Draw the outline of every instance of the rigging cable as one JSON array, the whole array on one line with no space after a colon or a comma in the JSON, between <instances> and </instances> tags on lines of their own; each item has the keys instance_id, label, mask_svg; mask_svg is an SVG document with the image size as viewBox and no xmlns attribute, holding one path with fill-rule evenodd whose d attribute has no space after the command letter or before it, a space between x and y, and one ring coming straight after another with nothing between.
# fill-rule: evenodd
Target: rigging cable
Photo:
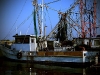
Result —
<instances>
[{"instance_id":1,"label":"rigging cable","mask_svg":"<svg viewBox=\"0 0 100 75\"><path fill-rule=\"evenodd\" d=\"M25 35L27 35L27 34L32 23L32 20L30 24L31 25L29 25Z\"/></svg>"},{"instance_id":2,"label":"rigging cable","mask_svg":"<svg viewBox=\"0 0 100 75\"><path fill-rule=\"evenodd\" d=\"M17 28L17 29L29 19L33 14L33 13L27 17Z\"/></svg>"},{"instance_id":3,"label":"rigging cable","mask_svg":"<svg viewBox=\"0 0 100 75\"><path fill-rule=\"evenodd\" d=\"M22 43L23 44L24 44L25 38L26 40L26 36L32 23L32 19L31 22L27 29L25 36ZM22 50L24 45L23 45L22 45L22 49L20 50Z\"/></svg>"},{"instance_id":4,"label":"rigging cable","mask_svg":"<svg viewBox=\"0 0 100 75\"><path fill-rule=\"evenodd\" d=\"M47 7L46 9L48 16L50 22L51 28L52 31L52 24L48 11Z\"/></svg>"},{"instance_id":5,"label":"rigging cable","mask_svg":"<svg viewBox=\"0 0 100 75\"><path fill-rule=\"evenodd\" d=\"M45 5L45 7L50 9L59 13L59 11L50 7L50 6Z\"/></svg>"},{"instance_id":6,"label":"rigging cable","mask_svg":"<svg viewBox=\"0 0 100 75\"><path fill-rule=\"evenodd\" d=\"M10 35L12 29L16 23L20 16L22 12L27 0L26 0L23 5L21 10L18 15L16 20L15 21L13 25L6 36L5 36L4 40L5 39Z\"/></svg>"},{"instance_id":7,"label":"rigging cable","mask_svg":"<svg viewBox=\"0 0 100 75\"><path fill-rule=\"evenodd\" d=\"M47 7L48 8L55 11L59 13L59 11L49 7L49 6L46 5L56 2L60 1L62 0L55 0L55 1L43 4L45 5L48 16L50 22L51 28L52 31L52 24L49 14Z\"/></svg>"},{"instance_id":8,"label":"rigging cable","mask_svg":"<svg viewBox=\"0 0 100 75\"><path fill-rule=\"evenodd\" d=\"M17 28L17 29L21 26L28 20L29 20L29 19L32 15L33 13L30 15L20 24L19 25ZM14 28L12 32L16 31L16 27L15 30ZM9 34L10 37L11 33L11 31Z\"/></svg>"},{"instance_id":9,"label":"rigging cable","mask_svg":"<svg viewBox=\"0 0 100 75\"><path fill-rule=\"evenodd\" d=\"M49 4L60 1L62 0L55 0L55 1L47 3L45 3L46 5Z\"/></svg>"}]
</instances>

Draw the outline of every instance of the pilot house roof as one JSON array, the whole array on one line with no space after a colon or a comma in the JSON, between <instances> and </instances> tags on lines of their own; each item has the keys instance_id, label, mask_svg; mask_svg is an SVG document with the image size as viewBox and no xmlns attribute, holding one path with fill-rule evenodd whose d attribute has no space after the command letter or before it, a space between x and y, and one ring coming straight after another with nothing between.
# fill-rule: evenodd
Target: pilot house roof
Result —
<instances>
[{"instance_id":1,"label":"pilot house roof","mask_svg":"<svg viewBox=\"0 0 100 75\"><path fill-rule=\"evenodd\" d=\"M36 36L34 35L19 35L17 34L12 37L32 37L36 38Z\"/></svg>"}]
</instances>

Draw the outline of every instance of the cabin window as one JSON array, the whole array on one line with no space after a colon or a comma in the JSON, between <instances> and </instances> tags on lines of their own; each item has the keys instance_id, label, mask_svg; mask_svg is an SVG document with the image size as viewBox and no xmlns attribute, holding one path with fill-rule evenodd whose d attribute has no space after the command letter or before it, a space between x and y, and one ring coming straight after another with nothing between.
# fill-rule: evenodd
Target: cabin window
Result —
<instances>
[{"instance_id":1,"label":"cabin window","mask_svg":"<svg viewBox=\"0 0 100 75\"><path fill-rule=\"evenodd\" d=\"M21 40L17 38L16 41L16 43L22 43L19 41Z\"/></svg>"},{"instance_id":2,"label":"cabin window","mask_svg":"<svg viewBox=\"0 0 100 75\"><path fill-rule=\"evenodd\" d=\"M100 45L100 40L94 40L94 45L96 46Z\"/></svg>"},{"instance_id":3,"label":"cabin window","mask_svg":"<svg viewBox=\"0 0 100 75\"><path fill-rule=\"evenodd\" d=\"M24 41L24 43L29 43L29 39L27 37Z\"/></svg>"},{"instance_id":4,"label":"cabin window","mask_svg":"<svg viewBox=\"0 0 100 75\"><path fill-rule=\"evenodd\" d=\"M34 43L34 39L31 39L31 43Z\"/></svg>"},{"instance_id":5,"label":"cabin window","mask_svg":"<svg viewBox=\"0 0 100 75\"><path fill-rule=\"evenodd\" d=\"M15 41L15 43L29 43L29 38L16 38Z\"/></svg>"}]
</instances>

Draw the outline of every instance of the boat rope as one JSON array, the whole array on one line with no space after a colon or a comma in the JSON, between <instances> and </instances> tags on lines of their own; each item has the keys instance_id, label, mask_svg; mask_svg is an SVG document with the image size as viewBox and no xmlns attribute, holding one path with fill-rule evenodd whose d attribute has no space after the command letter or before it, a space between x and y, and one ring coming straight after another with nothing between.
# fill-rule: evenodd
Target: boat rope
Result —
<instances>
[{"instance_id":1,"label":"boat rope","mask_svg":"<svg viewBox=\"0 0 100 75\"><path fill-rule=\"evenodd\" d=\"M28 20L29 20L32 15L33 14L30 15L20 24L19 25L17 28L18 30L23 24L24 26L24 23ZM12 34L10 33L12 33L16 31L16 28L12 30L13 31L8 33L10 34L5 37L6 38Z\"/></svg>"},{"instance_id":2,"label":"boat rope","mask_svg":"<svg viewBox=\"0 0 100 75\"><path fill-rule=\"evenodd\" d=\"M25 1L20 12L19 13L16 20L15 21L8 33L4 38L5 39L8 37L15 24L17 23L17 21L19 18L24 8L27 1L28 0L25 0Z\"/></svg>"},{"instance_id":3,"label":"boat rope","mask_svg":"<svg viewBox=\"0 0 100 75\"><path fill-rule=\"evenodd\" d=\"M51 28L52 31L52 24L49 14L47 7L46 9L48 16L50 22Z\"/></svg>"},{"instance_id":4,"label":"boat rope","mask_svg":"<svg viewBox=\"0 0 100 75\"><path fill-rule=\"evenodd\" d=\"M22 44L23 44L24 44L25 38L26 40L26 36L28 32L33 20L32 19L28 27L24 38L22 42ZM22 47L21 51L23 48L24 45L21 45L23 46Z\"/></svg>"},{"instance_id":5,"label":"boat rope","mask_svg":"<svg viewBox=\"0 0 100 75\"><path fill-rule=\"evenodd\" d=\"M46 12L44 12L44 26L46 26Z\"/></svg>"},{"instance_id":6,"label":"boat rope","mask_svg":"<svg viewBox=\"0 0 100 75\"><path fill-rule=\"evenodd\" d=\"M29 20L29 19L32 15L32 14L28 16L17 28L17 29L22 25L28 20ZM15 30L16 30L16 29L15 28Z\"/></svg>"},{"instance_id":7,"label":"boat rope","mask_svg":"<svg viewBox=\"0 0 100 75\"><path fill-rule=\"evenodd\" d=\"M59 13L59 11L50 7L50 6L45 5L45 7L50 9Z\"/></svg>"},{"instance_id":8,"label":"boat rope","mask_svg":"<svg viewBox=\"0 0 100 75\"><path fill-rule=\"evenodd\" d=\"M27 35L27 34L32 23L32 20L30 24L31 25L29 25L25 35Z\"/></svg>"},{"instance_id":9,"label":"boat rope","mask_svg":"<svg viewBox=\"0 0 100 75\"><path fill-rule=\"evenodd\" d=\"M55 1L47 3L44 3L47 5L55 2L62 1L60 0L55 0Z\"/></svg>"}]
</instances>

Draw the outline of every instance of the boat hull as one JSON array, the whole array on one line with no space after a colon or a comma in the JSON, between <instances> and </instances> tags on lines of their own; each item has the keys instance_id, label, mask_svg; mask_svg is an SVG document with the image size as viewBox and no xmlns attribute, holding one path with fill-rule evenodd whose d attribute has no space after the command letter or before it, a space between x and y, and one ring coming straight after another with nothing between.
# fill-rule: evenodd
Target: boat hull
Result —
<instances>
[{"instance_id":1,"label":"boat hull","mask_svg":"<svg viewBox=\"0 0 100 75\"><path fill-rule=\"evenodd\" d=\"M18 56L19 51L15 50L12 50L3 46L2 45L1 50L4 56L8 58L9 59L16 61L29 62L44 64L48 64L49 66L49 64L56 65L66 66L81 67L78 65L86 66L90 66L93 62L94 64L96 53L97 55L98 51L93 51L95 52L89 51L76 51L62 52L55 52L51 51L53 52L43 51L38 52L26 51L21 51L22 55L19 59Z\"/></svg>"}]
</instances>

